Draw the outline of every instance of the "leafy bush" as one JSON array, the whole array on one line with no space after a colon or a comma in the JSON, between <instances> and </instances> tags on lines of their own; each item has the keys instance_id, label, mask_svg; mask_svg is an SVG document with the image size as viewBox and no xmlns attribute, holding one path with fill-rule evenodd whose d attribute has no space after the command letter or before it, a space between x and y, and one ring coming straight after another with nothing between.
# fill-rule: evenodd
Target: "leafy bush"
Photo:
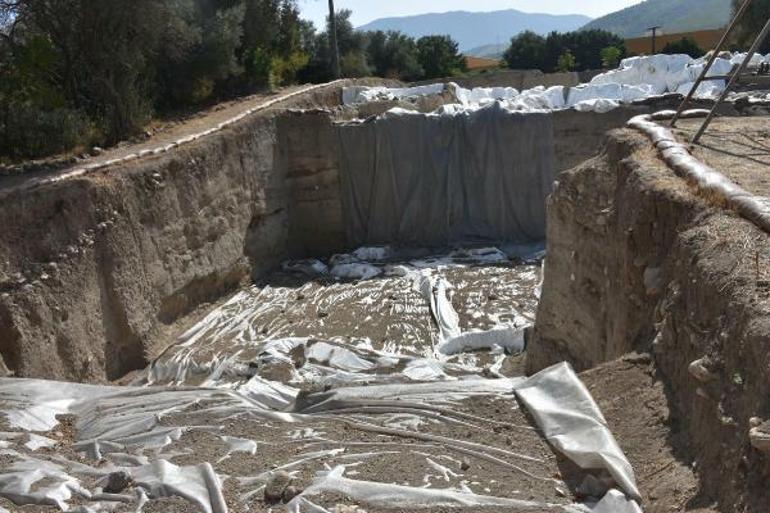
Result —
<instances>
[{"instance_id":1,"label":"leafy bush","mask_svg":"<svg viewBox=\"0 0 770 513\"><path fill-rule=\"evenodd\" d=\"M602 67L606 69L613 69L618 67L621 60L623 54L622 50L614 46L610 46L605 48L601 51Z\"/></svg>"},{"instance_id":2,"label":"leafy bush","mask_svg":"<svg viewBox=\"0 0 770 513\"><path fill-rule=\"evenodd\" d=\"M577 66L577 63L575 57L570 50L566 50L558 59L557 64L557 70L561 72L566 72L574 70Z\"/></svg>"},{"instance_id":3,"label":"leafy bush","mask_svg":"<svg viewBox=\"0 0 770 513\"><path fill-rule=\"evenodd\" d=\"M661 52L664 54L685 54L690 56L693 58L698 58L704 55L705 53L698 45L694 39L686 37L678 41L671 42L665 45Z\"/></svg>"},{"instance_id":4,"label":"leafy bush","mask_svg":"<svg viewBox=\"0 0 770 513\"><path fill-rule=\"evenodd\" d=\"M30 159L64 152L79 145L87 145L94 135L94 128L85 114L66 108L58 108L46 111L29 104L6 104L0 116L0 155L13 160Z\"/></svg>"}]
</instances>

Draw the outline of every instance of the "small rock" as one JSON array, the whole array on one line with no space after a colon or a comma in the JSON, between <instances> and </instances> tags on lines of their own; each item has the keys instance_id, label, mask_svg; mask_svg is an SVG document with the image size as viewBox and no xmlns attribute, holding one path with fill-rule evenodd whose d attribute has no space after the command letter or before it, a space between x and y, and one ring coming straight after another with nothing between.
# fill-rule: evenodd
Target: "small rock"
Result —
<instances>
[{"instance_id":1,"label":"small rock","mask_svg":"<svg viewBox=\"0 0 770 513\"><path fill-rule=\"evenodd\" d=\"M297 302L298 301L301 301L305 300L306 296L302 293L298 293L296 297Z\"/></svg>"},{"instance_id":2,"label":"small rock","mask_svg":"<svg viewBox=\"0 0 770 513\"><path fill-rule=\"evenodd\" d=\"M318 311L318 317L321 318L325 318L329 316L329 313L325 311Z\"/></svg>"},{"instance_id":3,"label":"small rock","mask_svg":"<svg viewBox=\"0 0 770 513\"><path fill-rule=\"evenodd\" d=\"M500 296L495 293L489 293L487 297L488 301L496 301L500 299L499 297Z\"/></svg>"},{"instance_id":4,"label":"small rock","mask_svg":"<svg viewBox=\"0 0 770 513\"><path fill-rule=\"evenodd\" d=\"M763 453L770 454L770 422L766 422L760 426L751 428L749 434L750 441L752 446Z\"/></svg>"},{"instance_id":5,"label":"small rock","mask_svg":"<svg viewBox=\"0 0 770 513\"><path fill-rule=\"evenodd\" d=\"M102 147L94 146L89 152L91 156L98 156L103 154L104 153L104 149L100 148Z\"/></svg>"},{"instance_id":6,"label":"small rock","mask_svg":"<svg viewBox=\"0 0 770 513\"><path fill-rule=\"evenodd\" d=\"M131 486L133 481L130 475L124 471L120 471L109 474L107 483L103 490L105 493L114 494L118 494L122 492L127 488Z\"/></svg>"},{"instance_id":7,"label":"small rock","mask_svg":"<svg viewBox=\"0 0 770 513\"><path fill-rule=\"evenodd\" d=\"M643 277L647 295L650 296L657 296L663 291L665 283L664 282L661 268L657 267L648 267L645 271Z\"/></svg>"},{"instance_id":8,"label":"small rock","mask_svg":"<svg viewBox=\"0 0 770 513\"><path fill-rule=\"evenodd\" d=\"M707 383L711 381L716 377L707 367L705 358L701 358L692 362L688 368L690 375L700 382Z\"/></svg>"},{"instance_id":9,"label":"small rock","mask_svg":"<svg viewBox=\"0 0 770 513\"><path fill-rule=\"evenodd\" d=\"M284 491L282 497L283 502L287 503L303 492L295 486L288 486Z\"/></svg>"},{"instance_id":10,"label":"small rock","mask_svg":"<svg viewBox=\"0 0 770 513\"><path fill-rule=\"evenodd\" d=\"M285 490L289 485L291 478L287 472L283 471L277 471L273 472L264 489L264 497L266 502L271 503L276 503L281 501Z\"/></svg>"},{"instance_id":11,"label":"small rock","mask_svg":"<svg viewBox=\"0 0 770 513\"><path fill-rule=\"evenodd\" d=\"M462 471L466 471L470 469L471 466L469 461L466 457L462 459L460 467Z\"/></svg>"},{"instance_id":12,"label":"small rock","mask_svg":"<svg viewBox=\"0 0 770 513\"><path fill-rule=\"evenodd\" d=\"M646 353L633 353L626 355L623 359L625 362L633 364L645 365L650 364L652 360L650 355Z\"/></svg>"}]
</instances>

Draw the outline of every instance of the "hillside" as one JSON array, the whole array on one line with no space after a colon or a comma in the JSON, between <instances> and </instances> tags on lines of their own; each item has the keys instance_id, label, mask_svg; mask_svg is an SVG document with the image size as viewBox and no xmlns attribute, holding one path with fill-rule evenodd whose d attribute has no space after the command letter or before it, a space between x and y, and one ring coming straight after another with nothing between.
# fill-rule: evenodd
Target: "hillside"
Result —
<instances>
[{"instance_id":1,"label":"hillside","mask_svg":"<svg viewBox=\"0 0 770 513\"><path fill-rule=\"evenodd\" d=\"M465 55L483 58L501 58L509 45L509 41L503 44L490 44L470 49L465 51Z\"/></svg>"},{"instance_id":2,"label":"hillside","mask_svg":"<svg viewBox=\"0 0 770 513\"><path fill-rule=\"evenodd\" d=\"M587 24L584 29L604 29L626 38L640 37L646 34L648 28L655 26L661 26L664 33L671 33L684 32L721 28L729 22L731 11L731 0L648 0L641 3L599 18Z\"/></svg>"},{"instance_id":3,"label":"hillside","mask_svg":"<svg viewBox=\"0 0 770 513\"><path fill-rule=\"evenodd\" d=\"M510 38L525 30L531 30L543 34L553 31L567 31L576 30L592 19L582 15L557 15L526 13L512 9L508 10L480 13L476 13L461 11L379 19L360 27L361 30L397 30L414 37L435 34L448 34L457 40L462 51L487 45L507 43Z\"/></svg>"}]
</instances>

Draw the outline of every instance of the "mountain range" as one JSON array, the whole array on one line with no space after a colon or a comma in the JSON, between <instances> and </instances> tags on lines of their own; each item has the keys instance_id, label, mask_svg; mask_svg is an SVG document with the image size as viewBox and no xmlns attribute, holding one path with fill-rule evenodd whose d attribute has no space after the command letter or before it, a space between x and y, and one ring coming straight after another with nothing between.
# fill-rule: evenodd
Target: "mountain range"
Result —
<instances>
[{"instance_id":1,"label":"mountain range","mask_svg":"<svg viewBox=\"0 0 770 513\"><path fill-rule=\"evenodd\" d=\"M593 20L585 15L555 15L523 12L514 9L489 12L476 12L458 11L379 19L357 28L364 30L396 30L416 38L434 34L449 35L458 42L461 51L468 55L482 57L499 58L508 46L511 38L523 31L530 30L544 35L552 31L566 32L581 29L604 29L625 38L633 38L647 35L649 27L660 26L663 33L687 32L722 28L730 21L732 0L646 0L632 6Z\"/></svg>"},{"instance_id":2,"label":"mountain range","mask_svg":"<svg viewBox=\"0 0 770 513\"><path fill-rule=\"evenodd\" d=\"M641 37L647 34L650 27L660 26L664 33L672 33L696 31L721 28L728 24L731 14L731 0L647 0L638 4L596 19L586 25L584 29L600 29L607 30L625 38Z\"/></svg>"},{"instance_id":3,"label":"mountain range","mask_svg":"<svg viewBox=\"0 0 770 513\"><path fill-rule=\"evenodd\" d=\"M427 35L439 34L452 36L458 43L461 51L465 52L474 48L497 43L506 46L511 38L523 31L530 30L544 35L551 31L569 31L576 30L589 22L592 18L582 15L559 15L527 13L512 9L492 12L473 12L459 11L380 19L357 28L361 30L396 30L417 38Z\"/></svg>"}]
</instances>

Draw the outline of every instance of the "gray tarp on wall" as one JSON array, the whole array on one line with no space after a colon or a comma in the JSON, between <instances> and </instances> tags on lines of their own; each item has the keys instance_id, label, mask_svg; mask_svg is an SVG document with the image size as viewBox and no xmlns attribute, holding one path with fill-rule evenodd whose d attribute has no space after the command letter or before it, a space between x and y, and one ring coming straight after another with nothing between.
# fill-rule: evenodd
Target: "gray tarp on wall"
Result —
<instances>
[{"instance_id":1,"label":"gray tarp on wall","mask_svg":"<svg viewBox=\"0 0 770 513\"><path fill-rule=\"evenodd\" d=\"M521 113L506 111L496 103L477 111L455 115L391 114L362 123L338 124L343 204L348 241L352 245L387 243L423 246L441 246L458 242L487 241L526 242L545 239L545 202L552 189L554 177L552 120L549 113Z\"/></svg>"}]
</instances>

